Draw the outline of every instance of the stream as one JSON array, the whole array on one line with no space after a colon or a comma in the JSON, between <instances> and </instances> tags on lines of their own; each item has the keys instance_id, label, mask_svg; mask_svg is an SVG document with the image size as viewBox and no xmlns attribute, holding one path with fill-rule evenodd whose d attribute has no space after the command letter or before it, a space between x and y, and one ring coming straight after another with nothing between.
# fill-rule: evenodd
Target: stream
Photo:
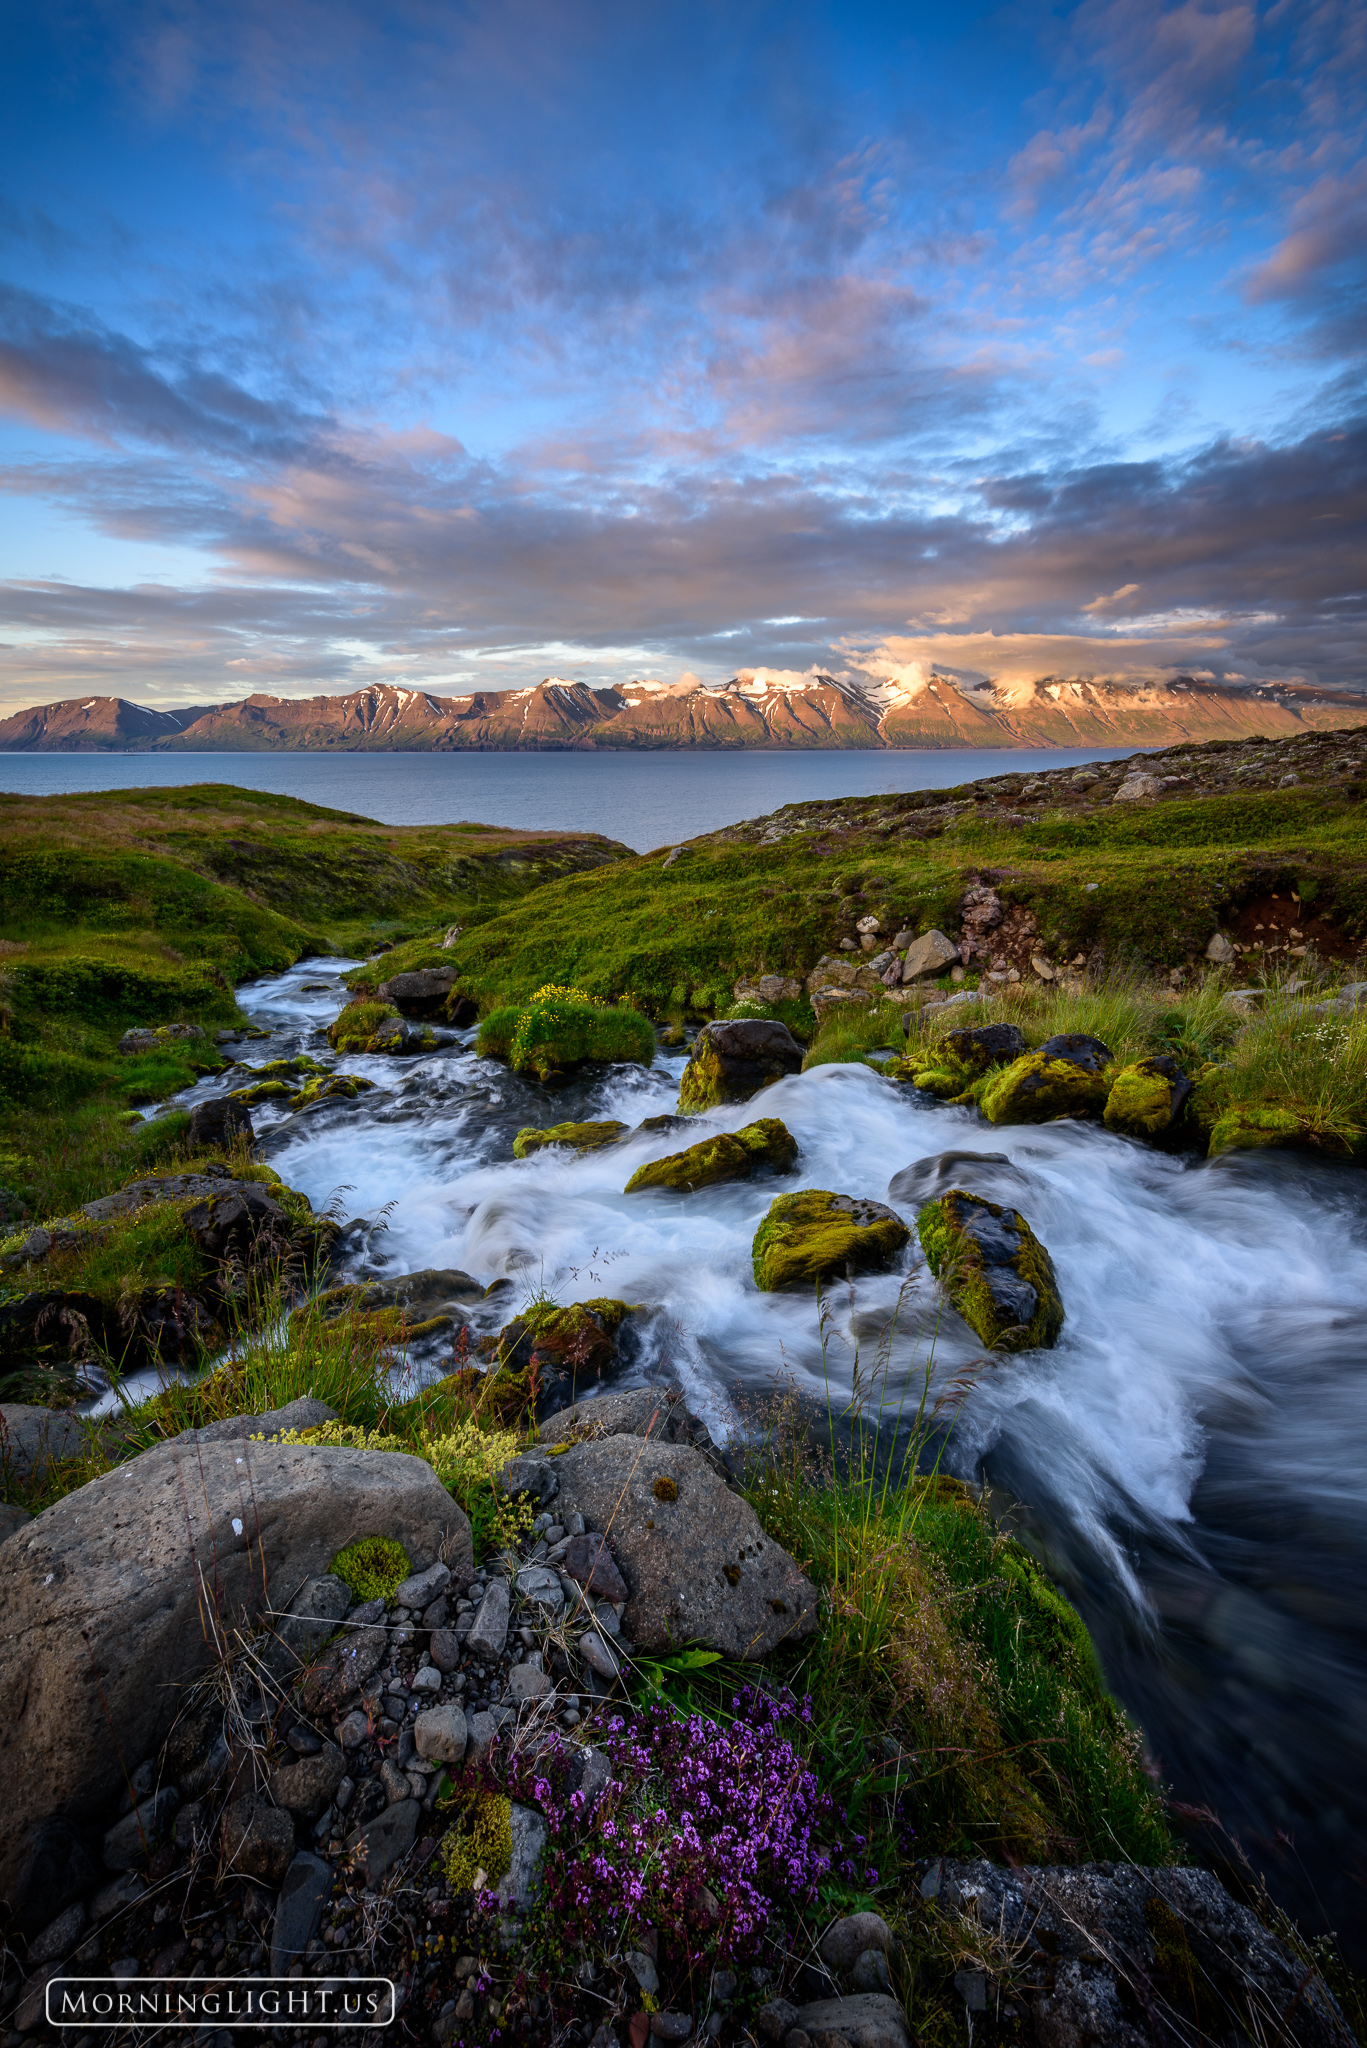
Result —
<instances>
[{"instance_id":1,"label":"stream","mask_svg":"<svg viewBox=\"0 0 1367 2048\"><path fill-rule=\"evenodd\" d=\"M1330 1926L1359 1970L1367 1963L1367 1340L1367 1174L1272 1153L1191 1162L1077 1123L992 1130L973 1111L942 1106L859 1066L825 1066L769 1087L762 1102L710 1113L699 1126L733 1130L759 1113L784 1119L802 1149L796 1177L697 1192L622 1194L632 1170L692 1140L659 1132L583 1158L556 1151L514 1163L511 1140L521 1126L611 1116L632 1125L674 1109L685 1053L662 1051L651 1071L621 1067L546 1089L474 1054L472 1033L456 1033L434 1053L410 1059L348 1057L335 1065L375 1082L374 1092L293 1115L263 1105L252 1112L265 1158L316 1206L378 1226L352 1235L344 1277L457 1267L483 1281L512 1278L491 1328L541 1288L564 1304L605 1294L653 1307L627 1380L658 1371L677 1380L718 1437L737 1422L736 1400L772 1391L776 1374L821 1401L867 1384L887 1328L885 1404L917 1406L929 1357L932 1402L949 1397L956 1411L944 1465L1016 1502L1011 1520L1084 1614L1113 1690L1144 1728L1152 1756L1180 1802L1215 1814L1308 1934ZM900 1270L833 1291L824 1348L812 1296L759 1294L750 1272L751 1236L776 1191L805 1184L891 1202L911 1225L926 1195L956 1183L1018 1204L1053 1255L1068 1319L1058 1346L980 1368L960 1406L961 1378L981 1356L977 1338L940 1302L913 1239ZM327 958L238 990L243 1010L271 1036L239 1048L252 1064L303 1050L332 1060L322 1033L348 996L341 976L358 963ZM1215 1860L1222 1838L1191 1817L1194 1853ZM925 1160L905 1195L888 1196L891 1177ZM222 1079L199 1083L176 1106L222 1091ZM933 1163L944 1152L995 1156L992 1161Z\"/></svg>"}]
</instances>

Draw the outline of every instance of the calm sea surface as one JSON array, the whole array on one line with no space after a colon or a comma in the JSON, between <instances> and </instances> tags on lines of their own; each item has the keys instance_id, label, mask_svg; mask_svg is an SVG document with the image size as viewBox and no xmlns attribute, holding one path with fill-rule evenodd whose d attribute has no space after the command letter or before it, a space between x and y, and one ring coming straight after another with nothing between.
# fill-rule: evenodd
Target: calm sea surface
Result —
<instances>
[{"instance_id":1,"label":"calm sea surface","mask_svg":"<svg viewBox=\"0 0 1367 2048\"><path fill-rule=\"evenodd\" d=\"M503 827L601 833L643 852L796 802L944 787L1012 771L1049 769L1131 756L1135 747L1109 749L763 752L372 754L252 753L106 754L0 753L0 791L37 795L215 782L295 797L399 826L474 821Z\"/></svg>"}]
</instances>

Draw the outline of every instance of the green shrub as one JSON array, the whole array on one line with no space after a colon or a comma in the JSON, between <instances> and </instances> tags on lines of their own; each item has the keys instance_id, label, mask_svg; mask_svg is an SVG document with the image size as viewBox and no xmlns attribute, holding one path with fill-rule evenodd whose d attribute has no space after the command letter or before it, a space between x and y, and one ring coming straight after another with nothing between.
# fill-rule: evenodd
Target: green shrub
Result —
<instances>
[{"instance_id":1,"label":"green shrub","mask_svg":"<svg viewBox=\"0 0 1367 2048\"><path fill-rule=\"evenodd\" d=\"M411 1574L411 1564L408 1555L399 1543L382 1537L368 1537L347 1546L332 1559L328 1569L348 1586L357 1600L363 1602L378 1598L389 1599L397 1587Z\"/></svg>"},{"instance_id":2,"label":"green shrub","mask_svg":"<svg viewBox=\"0 0 1367 2048\"><path fill-rule=\"evenodd\" d=\"M639 1012L624 1005L611 1007L577 988L549 986L539 989L524 1007L498 1009L483 1021L477 1047L484 1056L504 1058L515 1071L533 1072L543 1079L587 1061L651 1063L655 1049L654 1027Z\"/></svg>"}]
</instances>

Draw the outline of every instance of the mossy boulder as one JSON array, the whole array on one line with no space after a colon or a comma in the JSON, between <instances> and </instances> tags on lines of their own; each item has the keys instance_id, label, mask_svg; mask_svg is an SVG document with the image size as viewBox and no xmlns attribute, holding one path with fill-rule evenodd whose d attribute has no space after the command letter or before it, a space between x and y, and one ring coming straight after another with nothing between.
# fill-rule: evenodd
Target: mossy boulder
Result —
<instances>
[{"instance_id":1,"label":"mossy boulder","mask_svg":"<svg viewBox=\"0 0 1367 2048\"><path fill-rule=\"evenodd\" d=\"M745 1180L765 1171L790 1171L798 1159L798 1146L782 1120L767 1117L744 1127L736 1133L718 1133L685 1150L642 1166L630 1177L624 1193L660 1188L685 1192L720 1183Z\"/></svg>"},{"instance_id":2,"label":"mossy boulder","mask_svg":"<svg viewBox=\"0 0 1367 2048\"><path fill-rule=\"evenodd\" d=\"M697 1035L680 1083L679 1110L693 1113L730 1103L747 1101L764 1087L802 1069L803 1050L784 1023L768 1019L744 1019L709 1024Z\"/></svg>"},{"instance_id":3,"label":"mossy boulder","mask_svg":"<svg viewBox=\"0 0 1367 2048\"><path fill-rule=\"evenodd\" d=\"M295 1110L309 1107L316 1102L331 1099L354 1100L362 1093L373 1089L374 1083L364 1077L341 1074L316 1074L306 1079L298 1091L290 1096L288 1106Z\"/></svg>"},{"instance_id":4,"label":"mossy boulder","mask_svg":"<svg viewBox=\"0 0 1367 2048\"><path fill-rule=\"evenodd\" d=\"M607 1120L596 1122L568 1122L545 1128L525 1127L517 1133L513 1145L514 1159L524 1159L549 1146L562 1146L581 1153L596 1151L618 1143L630 1127L622 1121Z\"/></svg>"},{"instance_id":5,"label":"mossy boulder","mask_svg":"<svg viewBox=\"0 0 1367 2048\"><path fill-rule=\"evenodd\" d=\"M1103 1042L1085 1034L1063 1034L1046 1040L1040 1047L988 1076L975 1096L986 1118L994 1124L1035 1123L1062 1117L1089 1117L1103 1114L1111 1087L1113 1056Z\"/></svg>"},{"instance_id":6,"label":"mossy boulder","mask_svg":"<svg viewBox=\"0 0 1367 2048\"><path fill-rule=\"evenodd\" d=\"M348 1003L327 1030L327 1039L333 1049L340 1052L363 1053L371 1050L371 1041L379 1027L386 1022L399 1019L399 1012L394 1005L371 1000L362 1000Z\"/></svg>"},{"instance_id":7,"label":"mossy boulder","mask_svg":"<svg viewBox=\"0 0 1367 2048\"><path fill-rule=\"evenodd\" d=\"M956 1188L920 1210L916 1228L932 1272L940 1281L953 1305L987 1346L1014 1351L1055 1345L1065 1319L1052 1259L1019 1212Z\"/></svg>"},{"instance_id":8,"label":"mossy boulder","mask_svg":"<svg viewBox=\"0 0 1367 2048\"><path fill-rule=\"evenodd\" d=\"M290 1082L278 1079L271 1079L229 1091L233 1100L249 1106L256 1106L264 1102L289 1098L294 1091Z\"/></svg>"},{"instance_id":9,"label":"mossy boulder","mask_svg":"<svg viewBox=\"0 0 1367 2048\"><path fill-rule=\"evenodd\" d=\"M513 1422L528 1414L535 1421L563 1408L607 1377L620 1362L623 1325L633 1313L633 1305L611 1298L598 1298L564 1307L552 1302L535 1303L501 1330L493 1348L495 1361L485 1398L490 1412L500 1421Z\"/></svg>"},{"instance_id":10,"label":"mossy boulder","mask_svg":"<svg viewBox=\"0 0 1367 2048\"><path fill-rule=\"evenodd\" d=\"M806 1190L777 1197L757 1230L751 1247L755 1282L763 1292L839 1279L849 1275L886 1269L893 1264L911 1236L901 1217L881 1203L823 1190Z\"/></svg>"},{"instance_id":11,"label":"mossy boulder","mask_svg":"<svg viewBox=\"0 0 1367 2048\"><path fill-rule=\"evenodd\" d=\"M1139 1139L1156 1139L1175 1124L1192 1092L1192 1081L1169 1055L1157 1055L1126 1065L1115 1074L1106 1103L1103 1119L1107 1129Z\"/></svg>"},{"instance_id":12,"label":"mossy boulder","mask_svg":"<svg viewBox=\"0 0 1367 2048\"><path fill-rule=\"evenodd\" d=\"M1018 1027L1007 1023L959 1029L946 1034L932 1045L909 1053L897 1066L897 1078L910 1079L915 1087L947 1101L960 1098L991 1069L1017 1060L1026 1054L1026 1042Z\"/></svg>"}]
</instances>

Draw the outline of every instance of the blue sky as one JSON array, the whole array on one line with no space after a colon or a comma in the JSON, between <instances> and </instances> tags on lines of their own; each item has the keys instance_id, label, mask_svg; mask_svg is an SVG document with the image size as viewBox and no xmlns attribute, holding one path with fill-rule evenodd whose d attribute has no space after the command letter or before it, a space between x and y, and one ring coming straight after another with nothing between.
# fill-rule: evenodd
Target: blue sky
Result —
<instances>
[{"instance_id":1,"label":"blue sky","mask_svg":"<svg viewBox=\"0 0 1367 2048\"><path fill-rule=\"evenodd\" d=\"M1363 683L1367 3L804 6L412 5L68 5L5 6L0 99L0 707L99 690L162 705L392 681L449 691L517 685L547 674L724 678L744 666L882 674L1206 674Z\"/></svg>"}]
</instances>

